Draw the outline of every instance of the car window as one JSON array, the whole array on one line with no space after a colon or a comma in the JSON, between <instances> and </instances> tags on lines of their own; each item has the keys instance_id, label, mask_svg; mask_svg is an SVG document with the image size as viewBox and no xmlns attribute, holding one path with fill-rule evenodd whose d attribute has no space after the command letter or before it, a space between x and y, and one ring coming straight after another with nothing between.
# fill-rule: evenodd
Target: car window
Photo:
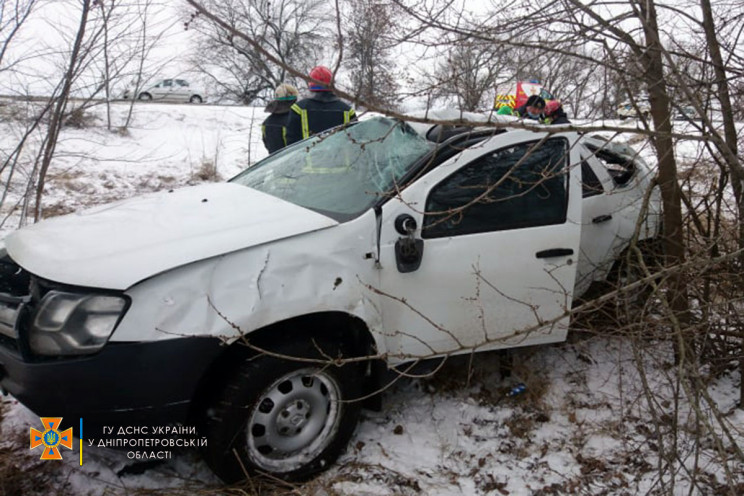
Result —
<instances>
[{"instance_id":1,"label":"car window","mask_svg":"<svg viewBox=\"0 0 744 496\"><path fill-rule=\"evenodd\" d=\"M235 177L230 181L250 187L293 203L319 212L340 221L347 220L363 213L380 200L394 194L396 187L405 175L437 146L418 134L406 123L392 119L377 117L305 140L272 155Z\"/></svg>"},{"instance_id":2,"label":"car window","mask_svg":"<svg viewBox=\"0 0 744 496\"><path fill-rule=\"evenodd\" d=\"M592 168L586 160L582 160L581 164L582 180L582 197L585 198L598 195L603 193L603 188L600 180L597 176Z\"/></svg>"},{"instance_id":3,"label":"car window","mask_svg":"<svg viewBox=\"0 0 744 496\"><path fill-rule=\"evenodd\" d=\"M183 80L176 80L176 83L181 86L186 87L188 87L189 86L187 82Z\"/></svg>"},{"instance_id":4,"label":"car window","mask_svg":"<svg viewBox=\"0 0 744 496\"><path fill-rule=\"evenodd\" d=\"M166 87L171 87L172 85L172 80L168 79L163 81L163 86Z\"/></svg>"},{"instance_id":5,"label":"car window","mask_svg":"<svg viewBox=\"0 0 744 496\"><path fill-rule=\"evenodd\" d=\"M608 143L602 147L598 147L588 144L586 146L605 167L612 178L616 186L621 187L626 185L634 175L637 169L635 165L634 160L630 154L633 150L625 146L626 150L620 150L618 146Z\"/></svg>"},{"instance_id":6,"label":"car window","mask_svg":"<svg viewBox=\"0 0 744 496\"><path fill-rule=\"evenodd\" d=\"M544 225L565 223L568 197L567 184L568 142L562 138L552 138L543 143L530 142L504 148L479 158L455 172L432 189L426 203L426 213L422 237L427 238L444 237Z\"/></svg>"}]
</instances>

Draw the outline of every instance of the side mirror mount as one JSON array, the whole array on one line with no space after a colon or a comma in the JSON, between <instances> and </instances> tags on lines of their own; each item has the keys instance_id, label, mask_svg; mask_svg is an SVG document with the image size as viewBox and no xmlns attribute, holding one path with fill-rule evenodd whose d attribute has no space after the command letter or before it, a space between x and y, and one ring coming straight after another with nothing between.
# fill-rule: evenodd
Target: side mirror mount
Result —
<instances>
[{"instance_id":1,"label":"side mirror mount","mask_svg":"<svg viewBox=\"0 0 744 496\"><path fill-rule=\"evenodd\" d=\"M401 214L395 219L394 226L397 232L402 235L406 236L410 236L415 232L417 228L417 224L415 220L411 215L407 214Z\"/></svg>"},{"instance_id":2,"label":"side mirror mount","mask_svg":"<svg viewBox=\"0 0 744 496\"><path fill-rule=\"evenodd\" d=\"M419 268L423 257L424 244L422 239L415 238L415 233L417 228L417 224L414 218L408 214L401 214L394 220L394 226L397 232L402 235L395 243L396 264L399 272L404 273L413 272Z\"/></svg>"}]
</instances>

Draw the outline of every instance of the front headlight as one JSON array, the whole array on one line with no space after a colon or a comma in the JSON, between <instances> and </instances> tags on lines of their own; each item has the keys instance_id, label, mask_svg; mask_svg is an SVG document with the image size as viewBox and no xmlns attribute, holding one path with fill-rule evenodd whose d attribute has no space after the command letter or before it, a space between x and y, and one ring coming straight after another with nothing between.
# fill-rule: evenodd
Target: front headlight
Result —
<instances>
[{"instance_id":1,"label":"front headlight","mask_svg":"<svg viewBox=\"0 0 744 496\"><path fill-rule=\"evenodd\" d=\"M126 310L128 301L125 297L107 295L71 293L53 290L48 292L41 302L29 331L29 346L33 352L42 355L75 355L93 353L103 347Z\"/></svg>"}]
</instances>

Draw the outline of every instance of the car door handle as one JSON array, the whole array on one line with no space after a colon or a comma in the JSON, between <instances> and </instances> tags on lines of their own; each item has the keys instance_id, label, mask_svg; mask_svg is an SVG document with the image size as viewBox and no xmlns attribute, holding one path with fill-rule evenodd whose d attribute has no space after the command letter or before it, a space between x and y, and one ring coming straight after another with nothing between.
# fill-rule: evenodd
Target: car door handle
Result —
<instances>
[{"instance_id":1,"label":"car door handle","mask_svg":"<svg viewBox=\"0 0 744 496\"><path fill-rule=\"evenodd\" d=\"M606 222L612 219L612 215L608 214L604 214L606 215L601 215L596 217L592 219L592 223L597 224L601 223Z\"/></svg>"},{"instance_id":2,"label":"car door handle","mask_svg":"<svg viewBox=\"0 0 744 496\"><path fill-rule=\"evenodd\" d=\"M549 258L566 256L573 255L574 250L569 248L554 248L540 251L536 253L536 258Z\"/></svg>"}]
</instances>

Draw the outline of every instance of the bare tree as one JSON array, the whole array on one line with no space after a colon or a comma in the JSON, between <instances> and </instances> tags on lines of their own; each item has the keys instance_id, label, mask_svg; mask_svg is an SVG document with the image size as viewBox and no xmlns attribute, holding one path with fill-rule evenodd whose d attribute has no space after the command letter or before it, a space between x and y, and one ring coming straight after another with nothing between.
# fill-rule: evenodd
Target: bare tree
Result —
<instances>
[{"instance_id":1,"label":"bare tree","mask_svg":"<svg viewBox=\"0 0 744 496\"><path fill-rule=\"evenodd\" d=\"M351 92L361 100L379 105L395 107L398 97L399 86L397 82L398 77L390 51L396 43L395 36L396 28L393 20L394 10L391 4L379 1L371 2L360 0L354 0L349 3L351 11L348 16L344 41L347 46L345 64L351 74Z\"/></svg>"},{"instance_id":2,"label":"bare tree","mask_svg":"<svg viewBox=\"0 0 744 496\"><path fill-rule=\"evenodd\" d=\"M121 128L127 129L132 119L135 101L144 85L148 83L152 74L156 74L168 61L152 62L150 54L162 39L167 31L167 27L158 26L152 19L157 13L158 0L141 0L130 9L131 15L129 35L120 38L123 42L116 59L127 61L122 65L121 78L130 78L131 99L126 118Z\"/></svg>"},{"instance_id":3,"label":"bare tree","mask_svg":"<svg viewBox=\"0 0 744 496\"><path fill-rule=\"evenodd\" d=\"M85 36L91 4L90 0L83 0L81 7L80 20L73 46L70 54L68 66L62 81L60 91L56 98L47 132L43 153L40 159L36 181L34 213L34 220L40 220L42 211L42 198L46 175L52 160L56 146L59 133L63 123L62 121L76 73L76 69L80 63L81 50Z\"/></svg>"},{"instance_id":4,"label":"bare tree","mask_svg":"<svg viewBox=\"0 0 744 496\"><path fill-rule=\"evenodd\" d=\"M0 6L0 38L2 39L0 47L0 73L11 69L14 62L7 64L6 54L20 31L23 25L28 19L36 4L36 0L17 0L13 2L3 2ZM5 204L19 161L25 143L41 122L37 119L21 133L18 144L8 153L2 156L2 163L0 163L0 174L5 174L3 191L0 197L0 208ZM4 224L6 219L0 220L0 227Z\"/></svg>"},{"instance_id":5,"label":"bare tree","mask_svg":"<svg viewBox=\"0 0 744 496\"><path fill-rule=\"evenodd\" d=\"M243 39L235 36L229 29L196 18L189 26L200 34L197 53L193 58L194 65L218 88L219 96L233 98L247 104L264 95L283 81L295 82L287 73L283 65L296 67L305 72L320 59L324 49L324 42L327 38L327 27L328 20L322 0L314 0L307 2L296 0L281 0L274 2L267 0L222 0L211 5L211 9L232 29L245 33L259 45L278 60L282 65L273 64Z\"/></svg>"},{"instance_id":6,"label":"bare tree","mask_svg":"<svg viewBox=\"0 0 744 496\"><path fill-rule=\"evenodd\" d=\"M8 70L6 63L6 54L8 49L37 4L37 0L11 0L0 3L0 71Z\"/></svg>"},{"instance_id":7,"label":"bare tree","mask_svg":"<svg viewBox=\"0 0 744 496\"><path fill-rule=\"evenodd\" d=\"M467 111L473 111L487 109L492 107L494 94L497 86L503 76L503 61L496 55L493 44L477 41L461 40L454 43L447 51L446 60L438 67L435 76L437 90L435 94L441 97L453 97L457 107Z\"/></svg>"},{"instance_id":8,"label":"bare tree","mask_svg":"<svg viewBox=\"0 0 744 496\"><path fill-rule=\"evenodd\" d=\"M26 169L26 194L22 195L20 207L22 225L30 215L35 221L43 218L43 197L47 174L54 161L57 144L62 127L66 125L85 125L84 111L88 106L99 104L100 95L104 94L107 107L108 127L111 128L110 106L112 86L125 74L139 50L132 50L130 41L140 30L145 31L136 14L132 15L131 5L114 0L105 2L83 2L78 4L80 17L72 38L63 28L58 33L61 38L52 52L44 47L25 56L38 58L40 67L48 67L51 63L61 68L57 85L49 89L51 94L35 116L12 153L3 162L3 171L7 166L9 175L3 202L22 156L28 157L35 151L28 149L31 133L40 133L41 144L32 165ZM147 11L152 2L147 0L134 5ZM55 74L49 73L47 68L44 78L51 82L55 80ZM74 105L70 104L72 96L76 97ZM152 46L143 41L145 47Z\"/></svg>"}]
</instances>

